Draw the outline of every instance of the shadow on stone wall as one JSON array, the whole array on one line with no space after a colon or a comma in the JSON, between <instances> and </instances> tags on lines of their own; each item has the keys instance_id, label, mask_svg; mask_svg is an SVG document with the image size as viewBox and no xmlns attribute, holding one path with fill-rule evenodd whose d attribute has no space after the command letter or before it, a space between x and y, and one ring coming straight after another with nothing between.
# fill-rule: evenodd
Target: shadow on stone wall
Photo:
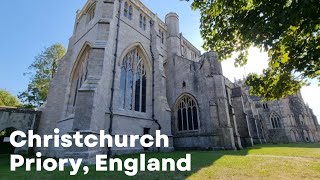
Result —
<instances>
[{"instance_id":1,"label":"shadow on stone wall","mask_svg":"<svg viewBox=\"0 0 320 180\"><path fill-rule=\"evenodd\" d=\"M36 133L39 125L41 114L41 112L39 111L24 109L15 108L7 107L0 107L0 154L16 152L17 153L21 153L25 154L34 152L32 148L25 147L19 148L14 149L8 141L8 139L13 131L17 130L22 131L26 133L29 130L33 130L35 134Z\"/></svg>"}]
</instances>

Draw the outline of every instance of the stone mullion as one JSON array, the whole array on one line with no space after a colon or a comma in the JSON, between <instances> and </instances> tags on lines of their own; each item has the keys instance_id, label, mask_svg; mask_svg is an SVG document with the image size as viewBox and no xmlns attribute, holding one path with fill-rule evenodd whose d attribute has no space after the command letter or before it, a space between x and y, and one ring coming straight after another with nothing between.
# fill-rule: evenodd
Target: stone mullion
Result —
<instances>
[{"instance_id":1,"label":"stone mullion","mask_svg":"<svg viewBox=\"0 0 320 180\"><path fill-rule=\"evenodd\" d=\"M186 115L187 127L187 131L191 129L189 129L188 114L188 104L187 102L185 107L186 109Z\"/></svg>"},{"instance_id":2,"label":"stone mullion","mask_svg":"<svg viewBox=\"0 0 320 180\"><path fill-rule=\"evenodd\" d=\"M132 53L131 56L131 64L132 76L132 80L131 78L132 82L132 87L130 87L131 92L130 96L131 94L131 105L129 105L129 107L131 106L131 109L128 110L133 110L134 112L134 108L135 94L135 75L136 77L135 70L135 63L136 65L135 60L136 60L135 57L135 53Z\"/></svg>"},{"instance_id":3,"label":"stone mullion","mask_svg":"<svg viewBox=\"0 0 320 180\"><path fill-rule=\"evenodd\" d=\"M181 109L182 108L178 108L180 109L180 114L181 120L180 118L181 122L181 131L185 130L184 129L183 117L183 108Z\"/></svg>"},{"instance_id":4,"label":"stone mullion","mask_svg":"<svg viewBox=\"0 0 320 180\"><path fill-rule=\"evenodd\" d=\"M183 122L183 131L187 131L185 130L184 126L185 124L184 123L186 120L186 118L184 116L184 111L185 107L182 108L182 113L183 117L182 115ZM188 129L188 125L187 128L186 129Z\"/></svg>"},{"instance_id":5,"label":"stone mullion","mask_svg":"<svg viewBox=\"0 0 320 180\"><path fill-rule=\"evenodd\" d=\"M125 72L126 70L125 81L124 94L123 101L124 99L123 105L123 109L126 109L126 103L127 89L128 77L127 79L128 75L128 63L126 58L125 61Z\"/></svg>"},{"instance_id":6,"label":"stone mullion","mask_svg":"<svg viewBox=\"0 0 320 180\"><path fill-rule=\"evenodd\" d=\"M193 106L189 108L191 108L191 112L192 122L193 129L191 130L195 130L194 124L194 120L193 116L194 118L193 111L193 107Z\"/></svg>"},{"instance_id":7,"label":"stone mullion","mask_svg":"<svg viewBox=\"0 0 320 180\"><path fill-rule=\"evenodd\" d=\"M140 76L140 94L139 99L140 97L139 102L139 110L141 113L142 109L142 100L143 96L142 91L143 79L143 75L142 62L140 62L140 71L141 69Z\"/></svg>"},{"instance_id":8,"label":"stone mullion","mask_svg":"<svg viewBox=\"0 0 320 180\"><path fill-rule=\"evenodd\" d=\"M131 107L132 105L132 110L135 110L135 101L136 93L135 95L136 91L136 80L137 66L136 67L134 63L133 68L133 86L132 91L133 89L132 96L132 103ZM135 59L132 61L135 62Z\"/></svg>"},{"instance_id":9,"label":"stone mullion","mask_svg":"<svg viewBox=\"0 0 320 180\"><path fill-rule=\"evenodd\" d=\"M132 103L128 105L129 110L133 110L132 108L133 104L132 105L133 99L133 94L134 94L133 90L134 86L133 88L134 78L133 80L134 76L133 65L131 65L131 74L132 72L131 76L132 74L130 81L133 81L129 84L131 84L131 88L129 85L129 91L131 91L131 93L128 93L128 97L130 97L130 102L128 103ZM128 72L130 72L129 70ZM131 109L130 108L131 106Z\"/></svg>"},{"instance_id":10,"label":"stone mullion","mask_svg":"<svg viewBox=\"0 0 320 180\"><path fill-rule=\"evenodd\" d=\"M76 100L78 92L78 88L79 80L78 78L76 85L74 93L73 101L72 108L72 113L74 113L75 109Z\"/></svg>"}]
</instances>

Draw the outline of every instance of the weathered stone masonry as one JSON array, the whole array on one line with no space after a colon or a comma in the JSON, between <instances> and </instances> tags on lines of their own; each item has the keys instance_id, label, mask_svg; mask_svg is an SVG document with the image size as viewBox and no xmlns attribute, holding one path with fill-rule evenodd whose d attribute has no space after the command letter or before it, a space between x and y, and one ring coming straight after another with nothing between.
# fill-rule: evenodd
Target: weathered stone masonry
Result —
<instances>
[{"instance_id":1,"label":"weathered stone masonry","mask_svg":"<svg viewBox=\"0 0 320 180\"><path fill-rule=\"evenodd\" d=\"M179 16L175 13L168 13L164 22L138 0L88 0L83 9L77 12L73 35L70 39L67 53L60 61L59 69L51 83L47 102L43 108L39 129L40 135L52 133L54 128L59 128L61 134L68 133L72 134L76 131L80 131L84 134L98 134L99 130L105 130L111 134L136 134L141 135L149 133L153 136L160 127L162 132L170 137L170 147L158 149L162 151L169 151L188 148L197 149L238 149L258 143L272 142L276 143L297 142L301 141L312 142L319 141L319 125L311 109L306 106L299 95L289 97L280 101L262 103L259 97L248 96L248 88L240 81L233 83L223 76L221 64L216 53L212 52L202 54L179 32ZM93 162L96 154L119 154L148 151L157 151L155 147L146 149L138 145L134 148L80 148L74 147L67 149L50 147L36 149L47 156L62 157L83 157L89 162Z\"/></svg>"}]
</instances>

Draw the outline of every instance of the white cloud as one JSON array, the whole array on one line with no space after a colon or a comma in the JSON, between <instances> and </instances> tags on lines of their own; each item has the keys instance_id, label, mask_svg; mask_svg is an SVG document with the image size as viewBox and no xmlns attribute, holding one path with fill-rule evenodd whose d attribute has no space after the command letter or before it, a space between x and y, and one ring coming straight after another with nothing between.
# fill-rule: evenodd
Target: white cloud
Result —
<instances>
[{"instance_id":1,"label":"white cloud","mask_svg":"<svg viewBox=\"0 0 320 180\"><path fill-rule=\"evenodd\" d=\"M315 85L311 85L311 86L304 87L301 89L301 93L305 102L309 105L310 108L312 108L314 113L317 117L319 122L320 122L320 102L319 104L320 98L319 94L320 92L320 87Z\"/></svg>"},{"instance_id":2,"label":"white cloud","mask_svg":"<svg viewBox=\"0 0 320 180\"><path fill-rule=\"evenodd\" d=\"M240 67L236 68L234 65L234 60L235 56L229 59L222 62L223 72L226 77L232 81L234 81L234 78L239 79L241 79L248 74L252 72L258 73L261 74L263 69L267 67L268 65L268 57L267 53L263 52L261 53L259 49L257 48L250 48L249 51L248 59L248 63L244 67Z\"/></svg>"}]
</instances>

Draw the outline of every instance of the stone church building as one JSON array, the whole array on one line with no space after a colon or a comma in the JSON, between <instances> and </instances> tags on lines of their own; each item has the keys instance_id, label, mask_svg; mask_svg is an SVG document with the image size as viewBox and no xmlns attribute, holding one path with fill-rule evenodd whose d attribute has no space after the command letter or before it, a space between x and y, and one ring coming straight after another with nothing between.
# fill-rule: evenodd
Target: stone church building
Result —
<instances>
[{"instance_id":1,"label":"stone church building","mask_svg":"<svg viewBox=\"0 0 320 180\"><path fill-rule=\"evenodd\" d=\"M274 102L261 102L259 97L248 96L249 89L241 81L231 82L223 74L221 64L216 53L212 52L202 54L179 32L179 16L175 13L168 13L163 21L138 0L88 0L83 9L78 11L75 21L73 34L69 41L68 51L60 63L59 69L51 84L47 101L43 108L38 130L39 134L51 134L54 128L59 128L61 134L72 133L79 131L85 134L98 134L101 129L112 135L135 134L139 135L148 134L154 135L156 130L161 129L161 133L168 135L170 139L170 148L160 148L161 151L171 151L175 149L241 149L246 146L251 146L255 143L315 142L320 140L319 125L311 109L306 106L299 94ZM71 155L91 159L97 154L105 153L118 154L148 151L155 151L155 148L146 149L138 146L134 148L72 148L67 150L58 148L40 149L45 155L58 157Z\"/></svg>"}]
</instances>

